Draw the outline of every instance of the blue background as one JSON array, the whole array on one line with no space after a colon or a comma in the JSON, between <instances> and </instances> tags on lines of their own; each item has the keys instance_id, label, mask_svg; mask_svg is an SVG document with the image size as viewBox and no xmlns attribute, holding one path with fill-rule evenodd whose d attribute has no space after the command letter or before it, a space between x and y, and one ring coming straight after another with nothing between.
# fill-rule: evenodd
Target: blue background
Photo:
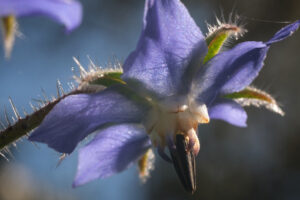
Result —
<instances>
[{"instance_id":1,"label":"blue background","mask_svg":"<svg viewBox=\"0 0 300 200\"><path fill-rule=\"evenodd\" d=\"M299 71L300 32L271 48L265 63L265 67L256 81L255 85L273 94L282 104L287 115L283 118L266 110L253 108L247 109L249 116L248 129L236 128L222 122L214 122L199 128L201 151L198 157L198 190L194 196L186 194L182 188L171 165L156 157L156 168L148 182L144 185L139 181L136 166L118 175L102 180L98 180L76 189L70 188L76 171L77 153L72 154L57 168L59 154L41 144L34 145L25 140L17 143L17 147L12 147L13 157L9 163L2 161L0 168L0 181L3 173L25 173L29 177L28 184L40 192L35 194L37 199L67 199L182 199L218 199L222 198L239 199L272 199L276 198L299 199L300 163L298 153L300 149L299 123L300 97ZM76 56L85 67L89 62L88 56L98 65L105 67L108 63L117 60L122 62L135 47L140 33L143 10L143 1L133 0L113 0L109 1L99 0L86 0L82 2L84 9L84 18L81 26L69 35L64 34L63 28L47 18L38 16L19 19L19 28L23 36L17 39L10 59L5 61L2 50L0 50L0 120L4 118L3 107L9 108L8 97L12 97L16 106L20 109L24 107L30 113L29 100L42 98L41 87L49 95L56 95L56 79L60 80L67 91L68 83L73 81L71 67L77 67L71 57ZM216 1L203 1L184 1L195 20L205 34L207 30L205 22L215 23L214 15L220 16L220 6L227 17L232 10L242 15L257 20L243 19L249 32L240 40L266 40L281 27L285 25L274 21L293 21L300 18L300 1ZM260 18L273 21L268 23L261 22ZM8 184L1 182L0 189ZM14 170L7 170L7 165Z\"/></svg>"}]
</instances>

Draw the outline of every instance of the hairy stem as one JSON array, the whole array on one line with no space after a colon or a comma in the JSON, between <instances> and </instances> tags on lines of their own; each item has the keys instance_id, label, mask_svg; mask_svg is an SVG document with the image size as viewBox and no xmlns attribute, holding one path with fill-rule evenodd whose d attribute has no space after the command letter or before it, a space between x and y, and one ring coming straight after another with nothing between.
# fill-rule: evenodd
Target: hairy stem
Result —
<instances>
[{"instance_id":1,"label":"hairy stem","mask_svg":"<svg viewBox=\"0 0 300 200\"><path fill-rule=\"evenodd\" d=\"M66 97L74 94L85 93L87 92L85 91L79 90L75 90L56 99L56 100L49 102L43 107L26 116L25 118L20 119L15 123L11 125L10 125L0 132L0 150L1 150L12 143L16 141L27 134L41 124L41 123L45 117L52 109L56 104Z\"/></svg>"}]
</instances>

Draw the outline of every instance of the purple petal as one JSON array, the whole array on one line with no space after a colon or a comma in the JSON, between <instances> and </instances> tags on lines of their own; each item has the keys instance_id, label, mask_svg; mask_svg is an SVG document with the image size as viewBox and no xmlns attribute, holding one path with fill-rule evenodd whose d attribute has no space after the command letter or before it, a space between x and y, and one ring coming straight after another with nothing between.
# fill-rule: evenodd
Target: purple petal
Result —
<instances>
[{"instance_id":1,"label":"purple petal","mask_svg":"<svg viewBox=\"0 0 300 200\"><path fill-rule=\"evenodd\" d=\"M74 187L81 185L98 178L103 178L107 177L124 170L128 167L144 154L151 146L151 143L146 133L144 128L140 125L132 124L124 124L109 127L104 129L100 131L92 141L84 147L80 149L79 154L79 161L78 165L77 174L73 184Z\"/></svg>"},{"instance_id":2,"label":"purple petal","mask_svg":"<svg viewBox=\"0 0 300 200\"><path fill-rule=\"evenodd\" d=\"M215 102L208 108L209 114L210 119L216 119L223 120L233 125L241 127L245 127L248 125L246 124L247 118L247 114L245 111L239 104L232 100L223 99L219 99Z\"/></svg>"},{"instance_id":3,"label":"purple petal","mask_svg":"<svg viewBox=\"0 0 300 200\"><path fill-rule=\"evenodd\" d=\"M239 44L232 49L219 54L212 59L196 76L195 83L195 92L197 97L199 93L200 94L199 98L206 103L210 102L220 93L225 94L239 91L243 89L251 83L258 74L263 65L264 58L265 58L268 47L264 43L260 42L244 42Z\"/></svg>"},{"instance_id":4,"label":"purple petal","mask_svg":"<svg viewBox=\"0 0 300 200\"><path fill-rule=\"evenodd\" d=\"M268 45L272 44L272 43L280 41L290 36L299 28L300 24L300 20L299 20L295 22L286 26L280 30L267 42L265 43Z\"/></svg>"},{"instance_id":5,"label":"purple petal","mask_svg":"<svg viewBox=\"0 0 300 200\"><path fill-rule=\"evenodd\" d=\"M35 15L43 15L48 17L60 23L65 25L67 32L71 31L80 25L82 17L82 9L81 5L78 1L72 0L0 0L0 16L14 15L18 17L22 16Z\"/></svg>"},{"instance_id":6,"label":"purple petal","mask_svg":"<svg viewBox=\"0 0 300 200\"><path fill-rule=\"evenodd\" d=\"M80 94L67 97L58 103L45 118L40 126L33 132L29 138L32 141L42 142L60 152L67 153L71 153L79 142L88 135L103 125L109 123L136 123L140 122L145 114L146 109L145 105L135 103L111 89L108 89L96 94Z\"/></svg>"},{"instance_id":7,"label":"purple petal","mask_svg":"<svg viewBox=\"0 0 300 200\"><path fill-rule=\"evenodd\" d=\"M266 43L258 42L242 42L232 49L219 54L210 60L204 68L197 73L193 86L194 91L193 92L199 99L208 104L220 94L226 94L240 91L250 84L256 77L261 69L269 47L269 45L275 42L280 41L291 35L300 25L300 20L285 27L276 33L271 40Z\"/></svg>"},{"instance_id":8,"label":"purple petal","mask_svg":"<svg viewBox=\"0 0 300 200\"><path fill-rule=\"evenodd\" d=\"M145 9L143 29L136 50L132 52L125 62L124 67L124 74L122 78L126 80L137 80L143 83L143 88L155 92L159 95L164 96L170 96L178 91L182 84L182 77L193 58L197 58L200 59L200 56L205 56L207 49L204 38L200 30L192 19L184 5L178 0L146 0ZM137 84L132 85L137 87Z\"/></svg>"}]
</instances>

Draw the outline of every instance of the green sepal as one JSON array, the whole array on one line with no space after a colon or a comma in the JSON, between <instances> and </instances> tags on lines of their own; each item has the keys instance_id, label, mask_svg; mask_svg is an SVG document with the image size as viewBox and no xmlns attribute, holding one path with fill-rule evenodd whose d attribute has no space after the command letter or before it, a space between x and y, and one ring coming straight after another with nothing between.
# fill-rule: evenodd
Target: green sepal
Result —
<instances>
[{"instance_id":1,"label":"green sepal","mask_svg":"<svg viewBox=\"0 0 300 200\"><path fill-rule=\"evenodd\" d=\"M229 36L229 34L227 33L222 33L218 35L208 44L208 51L205 57L203 62L205 63L215 56L216 55L218 54L225 41L226 41Z\"/></svg>"},{"instance_id":2,"label":"green sepal","mask_svg":"<svg viewBox=\"0 0 300 200\"><path fill-rule=\"evenodd\" d=\"M242 91L224 95L223 97L236 100L237 102L243 106L248 106L252 105L257 107L261 107L262 106L270 110L283 116L284 114L283 110L281 109L275 99L269 94L261 90L257 89L253 87L248 87L243 90Z\"/></svg>"},{"instance_id":3,"label":"green sepal","mask_svg":"<svg viewBox=\"0 0 300 200\"><path fill-rule=\"evenodd\" d=\"M211 27L209 28L211 32L206 38L206 42L208 46L208 51L204 59L203 63L205 63L218 54L224 44L230 37L234 35L236 36L241 35L242 29L235 25L225 24L224 24L217 27Z\"/></svg>"},{"instance_id":4,"label":"green sepal","mask_svg":"<svg viewBox=\"0 0 300 200\"><path fill-rule=\"evenodd\" d=\"M90 82L90 84L102 85L108 87L115 84L126 84L126 82L124 82L121 78L122 72L107 72L105 73L100 77Z\"/></svg>"},{"instance_id":5,"label":"green sepal","mask_svg":"<svg viewBox=\"0 0 300 200\"><path fill-rule=\"evenodd\" d=\"M268 98L264 95L262 95L256 91L249 89L251 88L247 88L239 92L235 92L230 94L226 94L224 97L233 99L242 98L251 98L258 99L270 102L270 99Z\"/></svg>"}]
</instances>

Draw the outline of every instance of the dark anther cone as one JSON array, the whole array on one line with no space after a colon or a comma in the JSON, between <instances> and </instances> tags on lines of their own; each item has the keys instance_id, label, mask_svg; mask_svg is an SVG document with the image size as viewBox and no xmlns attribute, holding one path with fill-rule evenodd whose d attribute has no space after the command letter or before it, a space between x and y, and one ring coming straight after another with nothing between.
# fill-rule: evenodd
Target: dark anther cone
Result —
<instances>
[{"instance_id":1,"label":"dark anther cone","mask_svg":"<svg viewBox=\"0 0 300 200\"><path fill-rule=\"evenodd\" d=\"M189 151L188 146L188 144L183 135L178 134L176 137L175 147L169 147L170 152L172 159L176 172L179 177L182 184L186 190L187 191L191 193L194 193L196 189L196 171L195 156L194 156L192 151Z\"/></svg>"}]
</instances>

